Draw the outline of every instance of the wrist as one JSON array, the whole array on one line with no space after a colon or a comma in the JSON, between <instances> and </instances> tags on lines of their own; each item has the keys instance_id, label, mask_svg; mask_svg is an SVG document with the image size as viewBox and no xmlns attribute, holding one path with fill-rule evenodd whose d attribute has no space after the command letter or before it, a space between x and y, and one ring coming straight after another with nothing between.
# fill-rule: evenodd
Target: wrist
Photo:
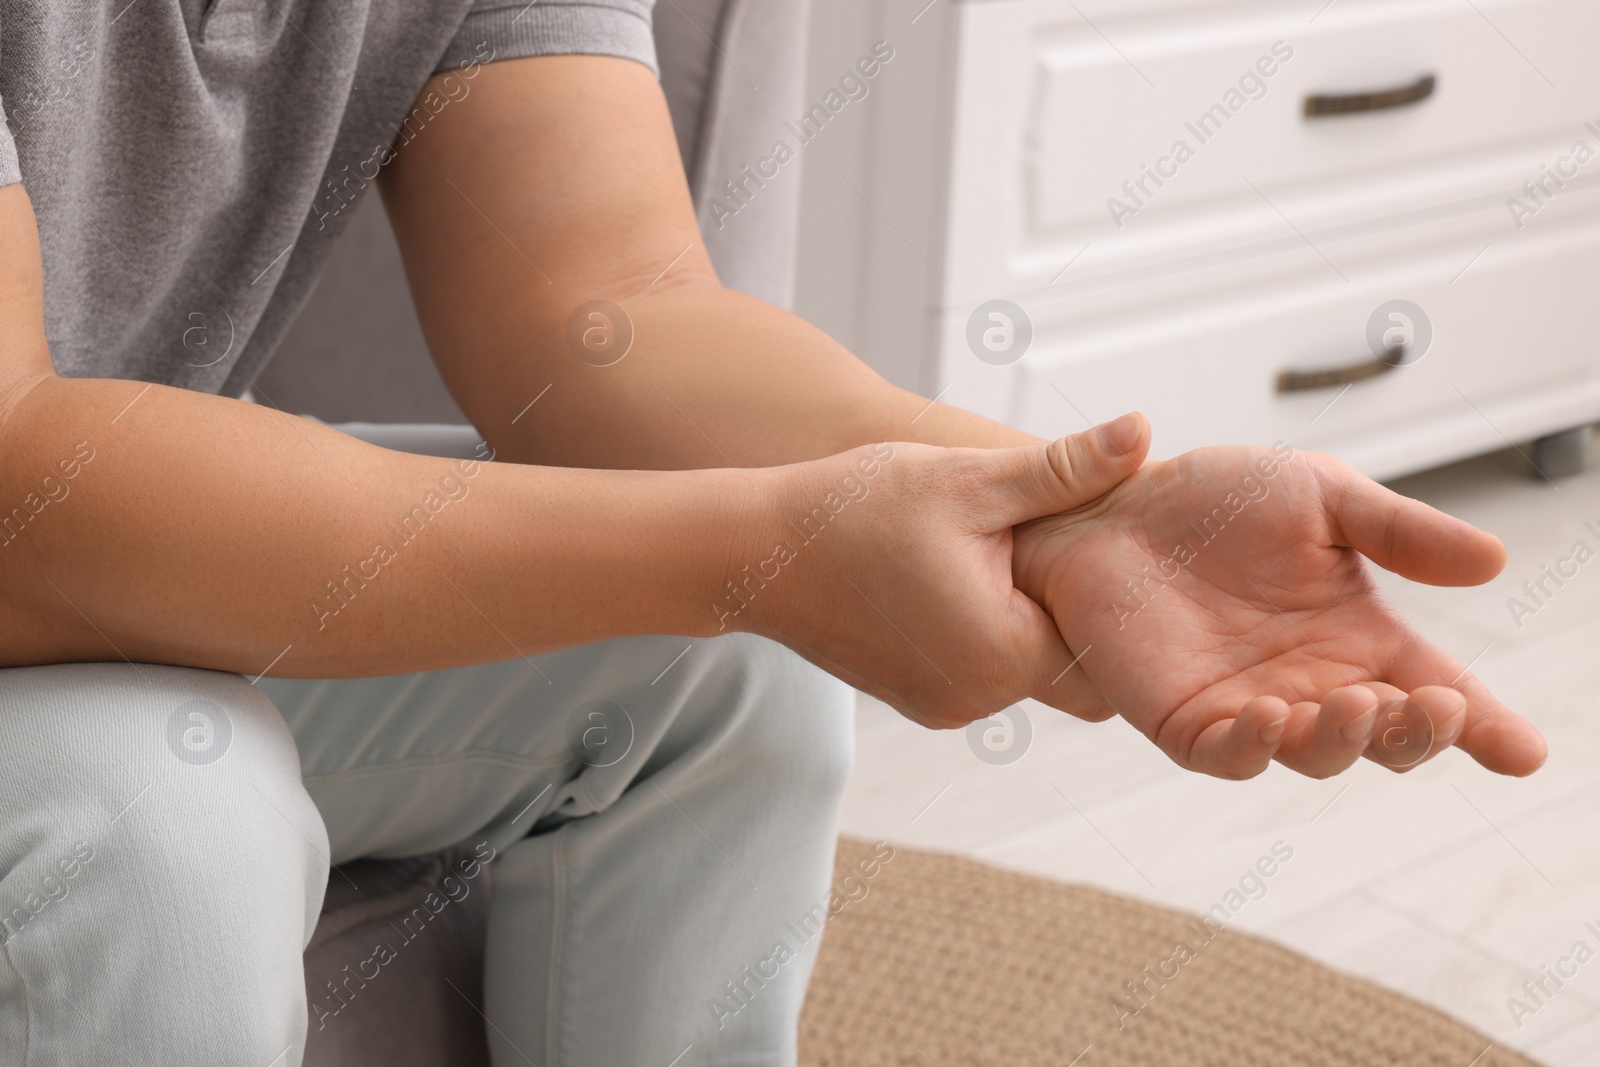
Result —
<instances>
[{"instance_id":1,"label":"wrist","mask_svg":"<svg viewBox=\"0 0 1600 1067\"><path fill-rule=\"evenodd\" d=\"M698 542L703 547L697 569L702 576L696 585L691 612L707 637L739 632L773 636L772 628L756 622L770 622L770 584L782 575L783 562L768 563L773 554L771 531L793 493L794 470L792 465L748 470L730 469L714 471L716 499L710 510L712 527Z\"/></svg>"},{"instance_id":2,"label":"wrist","mask_svg":"<svg viewBox=\"0 0 1600 1067\"><path fill-rule=\"evenodd\" d=\"M862 440L902 440L945 447L994 448L1024 447L1044 443L1043 439L960 408L890 386L885 399L879 406L879 410L890 417L882 418L868 429Z\"/></svg>"},{"instance_id":3,"label":"wrist","mask_svg":"<svg viewBox=\"0 0 1600 1067\"><path fill-rule=\"evenodd\" d=\"M731 488L740 502L729 519L730 548L722 559L710 610L714 632L749 632L784 642L810 632L827 615L826 595L818 591L827 583L821 568L837 568L841 559L856 559L851 529L858 529L886 467L895 460L896 446L884 441L809 462L735 473Z\"/></svg>"},{"instance_id":4,"label":"wrist","mask_svg":"<svg viewBox=\"0 0 1600 1067\"><path fill-rule=\"evenodd\" d=\"M770 501L778 491L770 470L710 468L686 471L558 471L572 476L568 488L577 494L576 519L566 530L568 579L582 579L599 620L596 639L641 634L670 634L699 638L747 630L745 614L717 610L741 564L756 558L758 516L778 510Z\"/></svg>"}]
</instances>

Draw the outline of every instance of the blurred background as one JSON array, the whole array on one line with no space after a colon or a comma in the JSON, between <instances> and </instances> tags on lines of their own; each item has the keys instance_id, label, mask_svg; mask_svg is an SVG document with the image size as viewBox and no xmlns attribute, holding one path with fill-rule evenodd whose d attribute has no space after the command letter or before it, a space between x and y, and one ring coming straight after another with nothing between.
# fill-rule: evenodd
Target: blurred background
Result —
<instances>
[{"instance_id":1,"label":"blurred background","mask_svg":"<svg viewBox=\"0 0 1600 1067\"><path fill-rule=\"evenodd\" d=\"M1137 407L1152 414L1157 457L1212 443L1288 441L1339 455L1375 477L1392 477L1567 430L1600 419L1600 373L1588 324L1600 263L1596 234L1600 163L1600 8L1580 0L1218 3L1213 0L1023 0L849 3L818 0L808 72L817 102L880 40L896 52L864 101L850 103L807 148L798 308L897 382L1045 435ZM974 359L967 329L976 309L1004 299L1031 321L1031 343ZM1410 348L1400 372L1358 377L1374 360L1371 333ZM1329 371L1327 382L1280 383L1285 371Z\"/></svg>"}]
</instances>

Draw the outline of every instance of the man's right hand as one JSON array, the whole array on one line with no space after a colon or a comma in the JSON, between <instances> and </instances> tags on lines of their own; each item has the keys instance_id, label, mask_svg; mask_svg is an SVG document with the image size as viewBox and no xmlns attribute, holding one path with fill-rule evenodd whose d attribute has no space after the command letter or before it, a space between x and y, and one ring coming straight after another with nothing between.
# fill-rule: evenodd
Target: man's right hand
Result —
<instances>
[{"instance_id":1,"label":"man's right hand","mask_svg":"<svg viewBox=\"0 0 1600 1067\"><path fill-rule=\"evenodd\" d=\"M1482 585L1501 571L1506 555L1500 542L1484 531L1384 488L1330 457L1283 448L1206 448L1146 467L1090 509L1033 523L1018 534L1018 584L1045 605L1074 646L1094 648L1081 665L1120 713L1183 767L1227 778L1251 777L1274 760L1314 778L1340 773L1362 755L1402 772L1455 745L1496 773L1525 776L1541 766L1547 750L1536 728L1506 707L1460 663L1427 640L1383 597L1371 573L1372 563L1418 582L1442 586Z\"/></svg>"}]
</instances>

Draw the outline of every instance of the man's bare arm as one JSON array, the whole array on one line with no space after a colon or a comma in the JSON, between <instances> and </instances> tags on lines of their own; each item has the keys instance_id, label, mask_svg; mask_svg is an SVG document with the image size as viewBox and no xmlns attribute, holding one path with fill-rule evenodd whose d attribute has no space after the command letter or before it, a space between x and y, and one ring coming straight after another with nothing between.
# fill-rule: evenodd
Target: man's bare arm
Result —
<instances>
[{"instance_id":1,"label":"man's bare arm","mask_svg":"<svg viewBox=\"0 0 1600 1067\"><path fill-rule=\"evenodd\" d=\"M0 190L0 665L125 658L246 672L332 676L389 673L498 659L626 633L715 631L704 593L719 581L741 520L724 485L727 471L684 475L544 469L409 456L371 447L331 429L244 402L127 381L58 378L52 371L43 331L38 241L29 203L21 185Z\"/></svg>"},{"instance_id":2,"label":"man's bare arm","mask_svg":"<svg viewBox=\"0 0 1600 1067\"><path fill-rule=\"evenodd\" d=\"M665 101L649 70L629 60L588 56L554 56L490 63L469 80L459 74L436 77L429 89L456 98L385 168L382 187L431 349L462 409L505 457L524 462L643 469L770 465L810 459L880 439L995 448L1036 443L1029 435L891 386L823 332L773 306L721 286L708 260L689 197ZM623 307L635 332L630 352L616 364L599 368L573 354L567 331L576 308L601 299Z\"/></svg>"}]
</instances>

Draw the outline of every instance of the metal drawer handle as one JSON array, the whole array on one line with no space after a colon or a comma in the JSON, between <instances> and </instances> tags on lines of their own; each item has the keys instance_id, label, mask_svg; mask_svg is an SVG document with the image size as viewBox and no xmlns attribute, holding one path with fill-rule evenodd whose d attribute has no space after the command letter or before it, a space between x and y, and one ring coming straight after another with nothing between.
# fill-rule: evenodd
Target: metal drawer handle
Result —
<instances>
[{"instance_id":1,"label":"metal drawer handle","mask_svg":"<svg viewBox=\"0 0 1600 1067\"><path fill-rule=\"evenodd\" d=\"M1316 94L1306 97L1304 112L1307 117L1335 116L1380 111L1415 105L1433 97L1437 87L1437 77L1429 73L1413 84L1393 89L1339 95L1327 94Z\"/></svg>"},{"instance_id":2,"label":"metal drawer handle","mask_svg":"<svg viewBox=\"0 0 1600 1067\"><path fill-rule=\"evenodd\" d=\"M1343 367L1312 371L1281 371L1277 381L1277 392L1282 393L1310 391L1351 384L1377 377L1397 369L1406 364L1407 346L1399 345L1390 348L1383 357Z\"/></svg>"}]
</instances>

